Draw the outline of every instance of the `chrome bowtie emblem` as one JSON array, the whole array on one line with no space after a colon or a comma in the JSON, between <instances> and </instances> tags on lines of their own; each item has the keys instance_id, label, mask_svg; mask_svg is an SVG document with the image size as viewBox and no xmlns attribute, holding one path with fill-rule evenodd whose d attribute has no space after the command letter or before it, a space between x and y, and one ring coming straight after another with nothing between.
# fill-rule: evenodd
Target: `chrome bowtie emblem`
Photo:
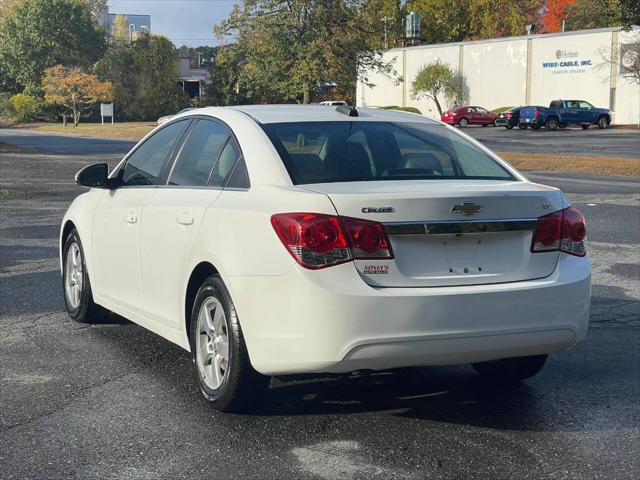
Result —
<instances>
[{"instance_id":1,"label":"chrome bowtie emblem","mask_svg":"<svg viewBox=\"0 0 640 480\"><path fill-rule=\"evenodd\" d=\"M481 205L477 205L471 202L464 202L461 204L453 205L451 209L451 213L461 213L464 215L471 215L478 212L482 210L483 206Z\"/></svg>"}]
</instances>

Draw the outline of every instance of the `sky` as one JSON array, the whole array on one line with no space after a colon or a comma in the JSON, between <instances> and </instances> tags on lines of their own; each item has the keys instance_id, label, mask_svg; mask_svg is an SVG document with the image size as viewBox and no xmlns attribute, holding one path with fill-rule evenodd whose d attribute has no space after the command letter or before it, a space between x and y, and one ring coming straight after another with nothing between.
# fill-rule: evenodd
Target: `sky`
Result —
<instances>
[{"instance_id":1,"label":"sky","mask_svg":"<svg viewBox=\"0 0 640 480\"><path fill-rule=\"evenodd\" d=\"M212 33L213 26L228 15L235 3L239 4L240 0L109 0L109 13L136 14L146 14L151 15L151 31L155 34L161 34L167 37L177 46L186 45L194 47L204 45L214 46L218 44Z\"/></svg>"}]
</instances>

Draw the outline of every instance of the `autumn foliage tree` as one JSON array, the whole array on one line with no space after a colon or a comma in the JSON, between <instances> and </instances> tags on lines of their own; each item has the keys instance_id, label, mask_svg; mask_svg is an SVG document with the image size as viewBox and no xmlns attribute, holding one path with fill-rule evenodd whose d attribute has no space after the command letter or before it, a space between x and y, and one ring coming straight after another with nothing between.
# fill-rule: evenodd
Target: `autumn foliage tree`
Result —
<instances>
[{"instance_id":1,"label":"autumn foliage tree","mask_svg":"<svg viewBox=\"0 0 640 480\"><path fill-rule=\"evenodd\" d=\"M562 30L562 24L563 20L566 20L567 15L567 11L572 5L576 3L576 0L547 0L545 13L542 18L543 33L547 33L558 32Z\"/></svg>"},{"instance_id":2,"label":"autumn foliage tree","mask_svg":"<svg viewBox=\"0 0 640 480\"><path fill-rule=\"evenodd\" d=\"M111 101L113 96L113 88L111 83L100 81L97 76L84 72L80 67L65 67L60 64L45 70L42 85L46 104L60 106L72 115L74 128L79 124L81 113L91 108L97 103Z\"/></svg>"}]
</instances>

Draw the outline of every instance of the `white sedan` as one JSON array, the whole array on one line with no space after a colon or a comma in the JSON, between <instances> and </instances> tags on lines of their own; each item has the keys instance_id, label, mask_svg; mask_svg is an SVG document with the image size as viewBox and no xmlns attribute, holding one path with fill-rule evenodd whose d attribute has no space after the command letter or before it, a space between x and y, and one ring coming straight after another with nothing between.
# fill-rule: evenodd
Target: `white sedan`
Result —
<instances>
[{"instance_id":1,"label":"white sedan","mask_svg":"<svg viewBox=\"0 0 640 480\"><path fill-rule=\"evenodd\" d=\"M74 320L89 323L108 311L116 312L191 352L195 376L204 395L220 410L237 410L248 406L272 375L388 369L397 367L471 363L480 374L504 382L523 380L539 372L549 353L569 349L586 338L590 301L590 264L585 252L586 221L557 188L535 184L470 137L442 123L417 115L387 110L282 105L203 108L178 115L142 139L109 175L106 163L89 166L77 173L76 182L91 189L75 199L63 219L59 243L66 309Z\"/></svg>"}]
</instances>

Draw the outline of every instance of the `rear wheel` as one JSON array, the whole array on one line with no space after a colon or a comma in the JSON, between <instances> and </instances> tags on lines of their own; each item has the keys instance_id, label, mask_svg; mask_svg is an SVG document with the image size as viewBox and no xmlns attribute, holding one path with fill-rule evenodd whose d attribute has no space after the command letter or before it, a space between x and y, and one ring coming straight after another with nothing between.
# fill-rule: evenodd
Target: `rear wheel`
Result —
<instances>
[{"instance_id":1,"label":"rear wheel","mask_svg":"<svg viewBox=\"0 0 640 480\"><path fill-rule=\"evenodd\" d=\"M77 230L73 229L65 239L62 251L63 255L62 273L65 304L66 310L70 318L79 323L88 323L102 319L108 312L107 310L94 303L89 278L87 272L83 248Z\"/></svg>"},{"instance_id":2,"label":"rear wheel","mask_svg":"<svg viewBox=\"0 0 640 480\"><path fill-rule=\"evenodd\" d=\"M528 125L523 123L519 123L518 126L519 129L523 129L523 130L528 128Z\"/></svg>"},{"instance_id":3,"label":"rear wheel","mask_svg":"<svg viewBox=\"0 0 640 480\"><path fill-rule=\"evenodd\" d=\"M589 124L582 124L580 125L583 130L587 130L590 126Z\"/></svg>"},{"instance_id":4,"label":"rear wheel","mask_svg":"<svg viewBox=\"0 0 640 480\"><path fill-rule=\"evenodd\" d=\"M509 130L513 129L514 127L511 125L506 125L505 128Z\"/></svg>"},{"instance_id":5,"label":"rear wheel","mask_svg":"<svg viewBox=\"0 0 640 480\"><path fill-rule=\"evenodd\" d=\"M468 119L464 118L461 118L459 122L459 127L462 128L466 128L468 125Z\"/></svg>"},{"instance_id":6,"label":"rear wheel","mask_svg":"<svg viewBox=\"0 0 640 480\"><path fill-rule=\"evenodd\" d=\"M610 120L609 117L602 115L598 120L598 128L603 129L604 129L608 128L610 124Z\"/></svg>"},{"instance_id":7,"label":"rear wheel","mask_svg":"<svg viewBox=\"0 0 640 480\"><path fill-rule=\"evenodd\" d=\"M537 374L543 367L547 359L548 355L531 356L511 358L488 362L485 362L472 364L472 367L482 376L493 382L500 383L514 383L531 377Z\"/></svg>"},{"instance_id":8,"label":"rear wheel","mask_svg":"<svg viewBox=\"0 0 640 480\"><path fill-rule=\"evenodd\" d=\"M259 374L252 368L235 307L224 284L219 276L215 275L206 278L197 294L191 316L190 341L194 373L203 395L217 409L223 411L240 411L247 407L252 399L259 398L259 393L268 386L270 378Z\"/></svg>"},{"instance_id":9,"label":"rear wheel","mask_svg":"<svg viewBox=\"0 0 640 480\"><path fill-rule=\"evenodd\" d=\"M551 118L547 120L545 124L546 129L550 131L553 131L557 129L559 124L557 119L555 118Z\"/></svg>"}]
</instances>

